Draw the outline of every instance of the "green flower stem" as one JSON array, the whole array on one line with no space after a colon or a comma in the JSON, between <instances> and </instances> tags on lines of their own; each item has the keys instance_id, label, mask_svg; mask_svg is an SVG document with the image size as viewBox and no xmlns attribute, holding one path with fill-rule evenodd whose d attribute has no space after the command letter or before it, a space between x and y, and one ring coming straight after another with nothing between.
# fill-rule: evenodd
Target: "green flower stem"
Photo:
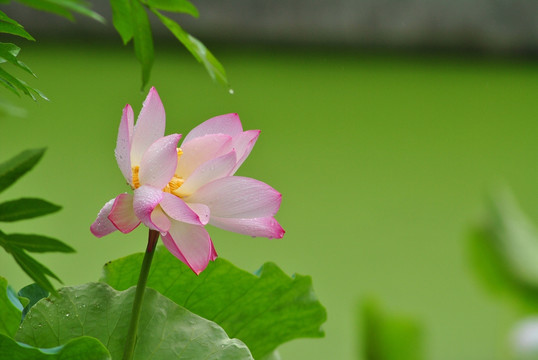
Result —
<instances>
[{"instance_id":1,"label":"green flower stem","mask_svg":"<svg viewBox=\"0 0 538 360\"><path fill-rule=\"evenodd\" d=\"M139 323L141 307L145 291L150 268L156 246L159 236L159 232L154 230L149 230L148 243L144 257L136 289L135 298L133 304L130 324L124 350L123 360L130 360L133 358L137 337L138 323Z\"/></svg>"}]
</instances>

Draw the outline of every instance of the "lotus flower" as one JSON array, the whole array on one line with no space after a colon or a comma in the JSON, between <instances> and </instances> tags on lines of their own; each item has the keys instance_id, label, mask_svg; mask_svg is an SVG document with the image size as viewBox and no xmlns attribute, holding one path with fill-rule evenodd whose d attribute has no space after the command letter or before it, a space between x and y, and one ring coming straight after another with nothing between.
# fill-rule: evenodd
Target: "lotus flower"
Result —
<instances>
[{"instance_id":1,"label":"lotus flower","mask_svg":"<svg viewBox=\"0 0 538 360\"><path fill-rule=\"evenodd\" d=\"M281 194L268 185L255 179L233 175L248 156L259 136L260 130L243 131L238 114L230 114L214 117L200 124L189 133L179 148L180 133L164 136L165 126L165 113L164 108L156 90L152 87L145 101L135 127L133 109L128 105L124 108L120 124L115 153L118 165L127 182L133 190L133 194L123 193L105 204L90 229L95 236L101 237L118 230L124 233L129 233L142 223L150 229L159 231L164 244L171 253L186 264L197 274L204 270L210 260L216 259L217 255L205 225L211 224L220 228L242 234L271 238L282 238L284 231L274 217L280 206Z\"/></svg>"}]
</instances>

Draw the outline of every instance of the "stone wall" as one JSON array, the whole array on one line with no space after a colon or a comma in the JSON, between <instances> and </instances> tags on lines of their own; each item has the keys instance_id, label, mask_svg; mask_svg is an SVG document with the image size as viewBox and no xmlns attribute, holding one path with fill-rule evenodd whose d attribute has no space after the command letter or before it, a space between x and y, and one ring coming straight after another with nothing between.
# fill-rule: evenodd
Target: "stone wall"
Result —
<instances>
[{"instance_id":1,"label":"stone wall","mask_svg":"<svg viewBox=\"0 0 538 360\"><path fill-rule=\"evenodd\" d=\"M204 40L232 41L266 41L284 43L330 44L361 47L400 47L471 48L498 51L521 51L538 53L538 0L225 0L193 0L200 11L200 19L193 19L187 16L175 16L187 30ZM79 16L75 25L66 20L12 4L0 8L23 24L31 33L58 36L66 35L73 36L85 35L114 36L111 21L105 26ZM110 10L107 0L93 1L95 10L110 19ZM167 30L153 17L155 36L165 36Z\"/></svg>"}]
</instances>

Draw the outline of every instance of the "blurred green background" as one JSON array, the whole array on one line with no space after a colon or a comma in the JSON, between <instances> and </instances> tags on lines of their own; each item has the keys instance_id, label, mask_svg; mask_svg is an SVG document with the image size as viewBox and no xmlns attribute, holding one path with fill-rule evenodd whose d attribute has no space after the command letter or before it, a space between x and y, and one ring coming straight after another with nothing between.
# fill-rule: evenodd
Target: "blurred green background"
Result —
<instances>
[{"instance_id":1,"label":"blurred green background","mask_svg":"<svg viewBox=\"0 0 538 360\"><path fill-rule=\"evenodd\" d=\"M231 95L208 79L203 68L176 44L163 43L156 46L156 60L150 84L158 89L167 113L167 133L187 133L195 125L215 115L238 111L245 129L262 129L260 140L238 174L263 180L283 193L283 203L277 218L288 233L280 240L252 238L210 228L219 255L252 272L267 261L274 261L288 273L311 274L317 295L328 311L326 338L297 340L281 347L282 359L357 359L357 303L371 294L392 310L413 315L424 325L426 358L436 360L469 359L502 359L506 356L507 332L517 314L484 292L468 265L466 237L470 226L481 218L486 190L498 184L508 184L532 219L538 219L538 121L538 63L529 59L437 54L412 54L305 48L229 46L211 48L227 69L235 93ZM98 240L88 230L102 204L120 192L128 191L113 155L122 107L129 102L138 113L147 91L140 92L139 67L131 51L116 44L79 43L59 44L44 41L23 47L21 57L40 77L30 82L49 96L50 102L21 99L16 103L28 109L27 119L1 118L0 162L27 148L49 147L38 167L1 195L3 201L23 196L41 197L64 206L60 213L24 222L2 225L4 232L33 232L57 237L77 249L77 255L36 255L69 285L98 279L104 262L145 249L146 233L142 226L130 235L114 234ZM30 282L9 256L0 251L0 272L17 289Z\"/></svg>"}]
</instances>

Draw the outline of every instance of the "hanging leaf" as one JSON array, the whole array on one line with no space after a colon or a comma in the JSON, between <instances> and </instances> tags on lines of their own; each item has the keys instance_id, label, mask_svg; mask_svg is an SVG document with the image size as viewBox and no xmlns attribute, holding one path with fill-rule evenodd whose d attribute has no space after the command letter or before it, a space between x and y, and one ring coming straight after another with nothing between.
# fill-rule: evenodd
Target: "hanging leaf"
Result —
<instances>
[{"instance_id":1,"label":"hanging leaf","mask_svg":"<svg viewBox=\"0 0 538 360\"><path fill-rule=\"evenodd\" d=\"M145 4L152 8L165 11L179 13L185 13L190 15L194 17L198 17L199 13L196 7L190 2L186 0L143 0Z\"/></svg>"},{"instance_id":2,"label":"hanging leaf","mask_svg":"<svg viewBox=\"0 0 538 360\"><path fill-rule=\"evenodd\" d=\"M176 22L162 14L155 9L151 10L158 16L161 21L198 61L203 64L212 79L217 81L223 85L229 88L229 85L224 68L221 64L205 46L202 42L192 36L182 29Z\"/></svg>"},{"instance_id":3,"label":"hanging leaf","mask_svg":"<svg viewBox=\"0 0 538 360\"><path fill-rule=\"evenodd\" d=\"M135 54L142 67L142 90L144 89L149 79L154 57L154 52L152 35L149 20L146 12L143 6L136 0L131 0L131 9L133 29L133 33Z\"/></svg>"},{"instance_id":4,"label":"hanging leaf","mask_svg":"<svg viewBox=\"0 0 538 360\"><path fill-rule=\"evenodd\" d=\"M325 336L320 325L326 321L326 311L316 298L312 288L311 277L298 275L289 277L273 263L265 263L255 275L239 269L227 261L219 258L208 266L198 277L184 264L173 256L163 247L157 247L147 286L153 288L176 303L205 318L216 322L232 337L238 338L247 345L256 359L260 359L269 354L281 344L296 338ZM135 254L109 263L105 266L103 281L120 291L136 284L143 254Z\"/></svg>"},{"instance_id":5,"label":"hanging leaf","mask_svg":"<svg viewBox=\"0 0 538 360\"><path fill-rule=\"evenodd\" d=\"M35 9L52 13L66 18L72 21L74 20L72 12L78 13L98 21L104 23L105 19L100 15L90 9L89 3L79 0L16 0L19 2Z\"/></svg>"},{"instance_id":6,"label":"hanging leaf","mask_svg":"<svg viewBox=\"0 0 538 360\"><path fill-rule=\"evenodd\" d=\"M132 10L131 9L130 0L110 0L112 10L113 20L113 24L115 28L120 35L125 46L133 37L133 19L131 14Z\"/></svg>"},{"instance_id":7,"label":"hanging leaf","mask_svg":"<svg viewBox=\"0 0 538 360\"><path fill-rule=\"evenodd\" d=\"M40 253L47 252L57 252L72 253L76 251L73 248L62 242L56 239L41 235L31 234L8 234L10 235L5 235L5 239L9 246L15 246L30 252L36 252Z\"/></svg>"}]
</instances>

